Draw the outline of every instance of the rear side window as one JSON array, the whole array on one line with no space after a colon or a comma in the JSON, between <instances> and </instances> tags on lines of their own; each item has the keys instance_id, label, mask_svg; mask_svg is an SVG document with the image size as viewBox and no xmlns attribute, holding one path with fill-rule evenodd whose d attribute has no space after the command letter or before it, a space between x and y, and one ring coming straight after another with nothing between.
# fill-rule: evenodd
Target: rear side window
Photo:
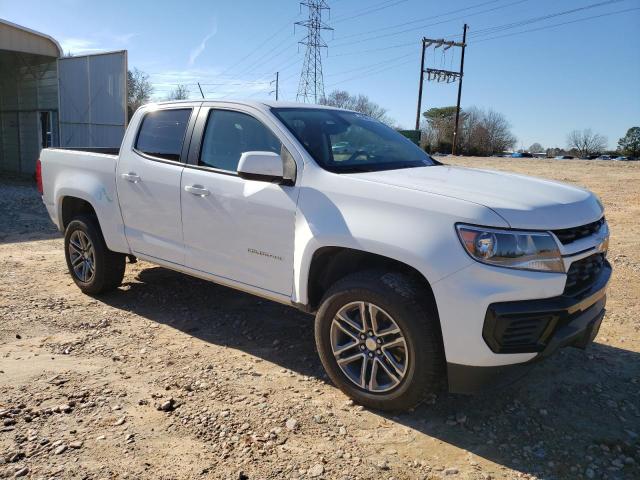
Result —
<instances>
[{"instance_id":1,"label":"rear side window","mask_svg":"<svg viewBox=\"0 0 640 480\"><path fill-rule=\"evenodd\" d=\"M210 110L203 139L199 163L201 165L233 172L237 171L237 166L242 153L250 151L267 151L281 154L281 143L271 131L259 121L253 117L244 113L222 110Z\"/></svg>"},{"instance_id":2,"label":"rear side window","mask_svg":"<svg viewBox=\"0 0 640 480\"><path fill-rule=\"evenodd\" d=\"M170 109L168 110L160 110L146 114L142 122L135 145L136 150L151 156L174 161L179 161L186 130L189 119L191 113L191 109Z\"/></svg>"}]
</instances>

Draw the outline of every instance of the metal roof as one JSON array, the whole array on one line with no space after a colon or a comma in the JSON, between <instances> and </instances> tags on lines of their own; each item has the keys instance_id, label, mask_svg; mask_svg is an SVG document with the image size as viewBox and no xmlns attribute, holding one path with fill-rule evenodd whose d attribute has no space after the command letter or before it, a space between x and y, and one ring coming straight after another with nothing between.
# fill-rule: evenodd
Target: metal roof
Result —
<instances>
[{"instance_id":1,"label":"metal roof","mask_svg":"<svg viewBox=\"0 0 640 480\"><path fill-rule=\"evenodd\" d=\"M50 36L16 24L0 18L0 49L5 50L53 57L57 58L62 56L63 52L59 43Z\"/></svg>"}]
</instances>

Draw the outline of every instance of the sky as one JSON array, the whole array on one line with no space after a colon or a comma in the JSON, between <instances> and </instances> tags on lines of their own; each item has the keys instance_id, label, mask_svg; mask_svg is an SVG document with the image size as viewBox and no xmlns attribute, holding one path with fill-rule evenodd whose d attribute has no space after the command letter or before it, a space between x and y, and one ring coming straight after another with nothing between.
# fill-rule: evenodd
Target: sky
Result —
<instances>
[{"instance_id":1,"label":"sky","mask_svg":"<svg viewBox=\"0 0 640 480\"><path fill-rule=\"evenodd\" d=\"M465 0L444 2L431 0L326 0L330 10L323 11L323 20L333 29L322 32L327 45L322 54L325 93L340 89L366 96L386 109L399 127L414 128L420 67L421 37L460 40L464 22L469 23L462 95L462 109L474 106L504 113L518 139L518 148L527 148L536 141L546 147L565 147L568 132L588 128L607 137L611 149L630 127L640 125L640 0ZM307 10L294 0L172 1L0 0L0 18L47 34L59 41L65 51L74 54L127 49L129 65L148 73L154 86L154 100L163 99L178 83L187 84L191 98L201 98L196 82L200 82L207 98L273 99L275 72L280 72L280 100L295 101L305 50L299 42L305 38L306 29L293 23L306 20ZM422 109L456 104L457 84L425 82ZM429 48L425 67L458 70L460 48L446 50Z\"/></svg>"}]
</instances>

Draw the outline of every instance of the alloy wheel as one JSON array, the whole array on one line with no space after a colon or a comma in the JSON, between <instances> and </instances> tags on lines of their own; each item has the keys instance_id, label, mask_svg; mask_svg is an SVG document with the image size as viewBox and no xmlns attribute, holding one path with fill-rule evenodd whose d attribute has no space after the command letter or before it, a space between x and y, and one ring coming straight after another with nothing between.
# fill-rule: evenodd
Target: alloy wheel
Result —
<instances>
[{"instance_id":1,"label":"alloy wheel","mask_svg":"<svg viewBox=\"0 0 640 480\"><path fill-rule=\"evenodd\" d=\"M372 393L388 392L399 385L407 373L409 357L407 343L399 326L387 312L370 302L352 302L342 307L333 318L330 331L330 339L332 352L338 365L345 376L360 388Z\"/></svg>"},{"instance_id":2,"label":"alloy wheel","mask_svg":"<svg viewBox=\"0 0 640 480\"><path fill-rule=\"evenodd\" d=\"M70 235L68 248L70 261L75 276L82 282L87 283L91 281L95 274L95 250L93 245L86 233L80 230L76 230Z\"/></svg>"}]
</instances>

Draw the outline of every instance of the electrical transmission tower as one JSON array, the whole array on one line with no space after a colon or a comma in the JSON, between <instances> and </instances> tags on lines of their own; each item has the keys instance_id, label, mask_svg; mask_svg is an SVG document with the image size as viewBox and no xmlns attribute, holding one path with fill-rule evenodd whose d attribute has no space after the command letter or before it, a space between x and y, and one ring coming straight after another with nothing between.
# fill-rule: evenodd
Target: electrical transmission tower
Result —
<instances>
[{"instance_id":1,"label":"electrical transmission tower","mask_svg":"<svg viewBox=\"0 0 640 480\"><path fill-rule=\"evenodd\" d=\"M328 48L321 35L321 30L334 30L322 21L322 10L330 10L325 0L305 0L299 4L308 8L308 19L304 21L295 22L295 24L307 28L307 34L299 43L306 46L305 56L297 93L296 97L296 101L301 101L305 103L318 103L319 99L324 98L324 89L321 54L323 48Z\"/></svg>"}]
</instances>

